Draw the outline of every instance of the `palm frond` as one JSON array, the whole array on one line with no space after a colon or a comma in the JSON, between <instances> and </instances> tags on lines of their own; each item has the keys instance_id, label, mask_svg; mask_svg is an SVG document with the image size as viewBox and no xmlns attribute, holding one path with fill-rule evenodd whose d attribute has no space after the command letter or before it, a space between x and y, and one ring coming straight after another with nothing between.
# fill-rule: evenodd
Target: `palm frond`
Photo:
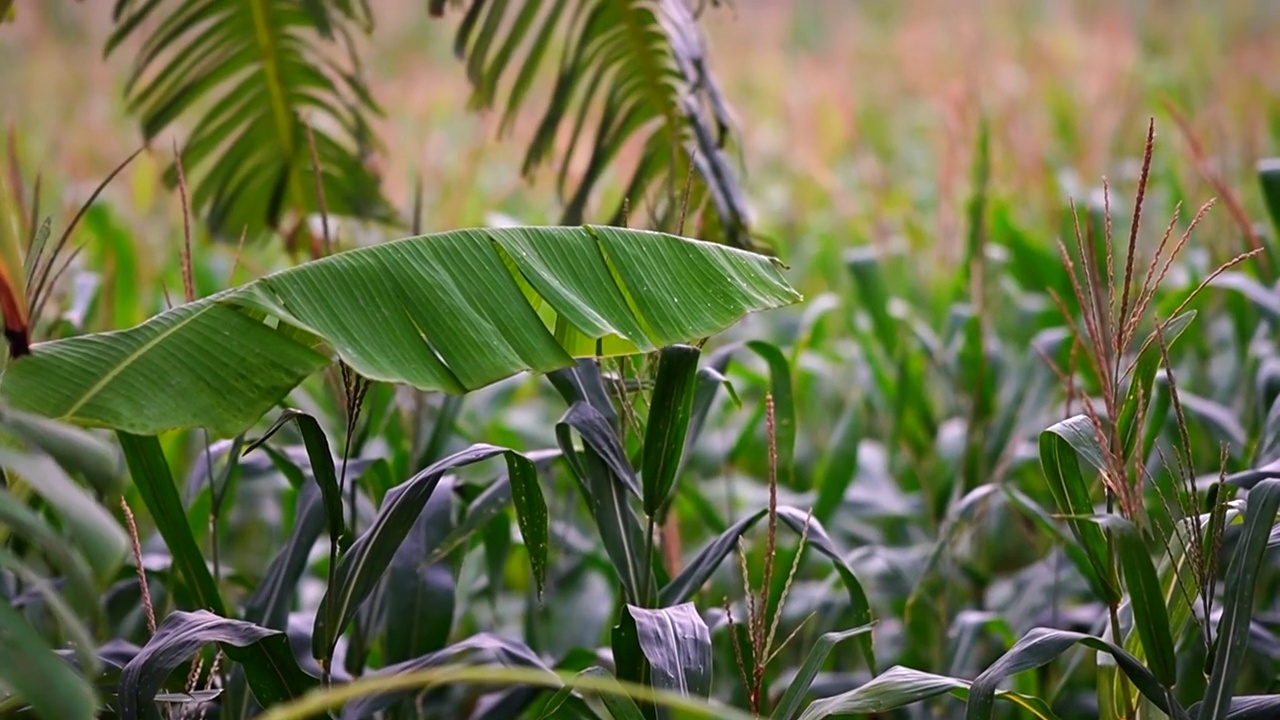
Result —
<instances>
[{"instance_id":1,"label":"palm frond","mask_svg":"<svg viewBox=\"0 0 1280 720\"><path fill-rule=\"evenodd\" d=\"M115 29L105 49L109 55L130 37L141 36L133 71L125 87L131 111L140 116L144 137L150 141L185 118L191 127L181 152L183 165L193 180L191 204L217 236L237 239L244 230L252 238L279 227L291 212L306 216L320 208L316 171L328 214L387 221L392 216L366 159L372 152L373 138L365 116L379 111L359 75L351 31L370 22L366 6L359 0L118 0L114 10ZM307 137L307 124L313 128L318 169L314 168ZM166 179L177 182L173 166Z\"/></svg>"},{"instance_id":2,"label":"palm frond","mask_svg":"<svg viewBox=\"0 0 1280 720\"><path fill-rule=\"evenodd\" d=\"M575 225L586 221L587 203L608 169L630 143L640 143L638 157L624 192L634 210L642 199L649 202L658 226L671 231L684 203L680 200L691 161L695 169L688 207L691 218L701 215L701 235L742 247L749 244L745 201L726 152L731 133L730 110L708 66L706 46L695 16L684 0L469 0L456 38L455 51L465 62L473 90L473 109L493 108L503 87L506 100L499 134L507 134L527 101L535 79L556 46L562 48L551 96L525 155L523 171L526 176L551 160L556 139L562 131L570 133L569 145L559 156L558 188L564 203L562 223ZM589 152L584 169L570 182L570 162L581 148ZM431 15L443 15L446 0L431 0ZM619 203L610 224L622 220L623 203Z\"/></svg>"}]
</instances>

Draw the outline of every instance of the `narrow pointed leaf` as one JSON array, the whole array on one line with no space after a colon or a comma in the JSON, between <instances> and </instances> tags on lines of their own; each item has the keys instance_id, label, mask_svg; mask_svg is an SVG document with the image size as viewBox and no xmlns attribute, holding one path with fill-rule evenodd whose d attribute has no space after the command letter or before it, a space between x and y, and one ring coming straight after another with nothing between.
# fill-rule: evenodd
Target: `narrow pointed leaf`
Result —
<instances>
[{"instance_id":1,"label":"narrow pointed leaf","mask_svg":"<svg viewBox=\"0 0 1280 720\"><path fill-rule=\"evenodd\" d=\"M338 542L345 532L342 499L332 453L327 438L315 417L299 410L288 409L278 419L260 438L244 450L246 454L267 440L287 422L294 421L303 439L312 473L321 491L325 509L329 535L332 542Z\"/></svg>"},{"instance_id":2,"label":"narrow pointed leaf","mask_svg":"<svg viewBox=\"0 0 1280 720\"><path fill-rule=\"evenodd\" d=\"M511 474L521 472L536 473L529 460L509 449L478 444L439 461L388 492L374 522L353 544L343 556L336 571L335 583L327 589L316 613L312 641L313 656L319 659L327 659L346 625L377 584L445 473L453 469L503 455Z\"/></svg>"},{"instance_id":3,"label":"narrow pointed leaf","mask_svg":"<svg viewBox=\"0 0 1280 720\"><path fill-rule=\"evenodd\" d=\"M642 596L646 588L656 590L652 581L649 562L644 553L644 529L629 503L628 492L639 494L632 477L629 483L630 468L620 444L601 413L583 402L576 402L565 414L556 427L557 438L565 460L582 488L605 549L621 584L628 602L644 605L648 604ZM572 431L577 431L585 445L580 453L574 448Z\"/></svg>"},{"instance_id":4,"label":"narrow pointed leaf","mask_svg":"<svg viewBox=\"0 0 1280 720\"><path fill-rule=\"evenodd\" d=\"M674 345L664 348L660 353L659 366L651 400L643 447L643 457L641 477L643 482L642 494L644 510L647 516L655 518L670 495L683 456L691 415L696 376L701 353L697 348L684 345Z\"/></svg>"},{"instance_id":5,"label":"narrow pointed leaf","mask_svg":"<svg viewBox=\"0 0 1280 720\"><path fill-rule=\"evenodd\" d=\"M799 712L801 704L819 671L834 647L845 640L867 633L873 628L872 623L844 631L824 633L811 648L805 660L790 683L770 716L771 720L793 720Z\"/></svg>"},{"instance_id":6,"label":"narrow pointed leaf","mask_svg":"<svg viewBox=\"0 0 1280 720\"><path fill-rule=\"evenodd\" d=\"M525 667L546 672L551 679L556 679L551 671L534 652L522 643L487 633L481 633L436 651L402 662L387 666L369 675L371 679L392 677L430 668L468 664L479 665L497 665L509 667ZM340 715L343 720L357 720L370 717L410 694L411 690L401 689L397 691L366 694L347 704Z\"/></svg>"},{"instance_id":7,"label":"narrow pointed leaf","mask_svg":"<svg viewBox=\"0 0 1280 720\"><path fill-rule=\"evenodd\" d=\"M198 610L209 610L218 615L226 614L222 598L193 534L163 451L157 438L134 435L126 432L117 432L133 481L168 549L189 591L199 605Z\"/></svg>"},{"instance_id":8,"label":"narrow pointed leaf","mask_svg":"<svg viewBox=\"0 0 1280 720\"><path fill-rule=\"evenodd\" d=\"M876 715L947 693L961 699L969 697L969 682L962 679L939 675L900 666L894 666L859 688L834 696L816 700L799 716L799 720L822 720L826 718L856 715ZM1044 702L1038 699L1007 691L1001 691L996 695L1000 699L1014 703L1041 720L1056 720L1056 717Z\"/></svg>"},{"instance_id":9,"label":"narrow pointed leaf","mask_svg":"<svg viewBox=\"0 0 1280 720\"><path fill-rule=\"evenodd\" d=\"M844 584L850 600L850 608L855 622L861 625L867 625L873 622L870 604L862 585L845 559L823 527L816 519L811 519L794 507L780 505L777 509L778 518L798 535L805 533L806 520L808 525L806 544L810 547L829 558ZM870 632L857 637L860 648L870 670L874 673L877 670L873 642Z\"/></svg>"},{"instance_id":10,"label":"narrow pointed leaf","mask_svg":"<svg viewBox=\"0 0 1280 720\"><path fill-rule=\"evenodd\" d=\"M1077 644L1110 654L1124 673L1144 697L1167 714L1173 713L1175 720L1182 719L1181 709L1170 705L1171 697L1151 672L1138 660L1119 646L1091 635L1036 627L1030 631L1007 652L974 680L970 688L969 701L965 716L966 720L986 720L992 717L994 701L999 694L997 688L999 684L1012 675L1046 665Z\"/></svg>"},{"instance_id":11,"label":"narrow pointed leaf","mask_svg":"<svg viewBox=\"0 0 1280 720\"><path fill-rule=\"evenodd\" d=\"M598 340L607 354L630 353L696 340L720 332L749 313L788 305L801 300L769 258L722 246L654 232L590 226L452 231L354 249L272 274L248 284L169 310L134 328L40 343L5 369L0 399L23 411L85 425L104 426L142 435L201 425L220 435L239 435L308 376L339 357L365 378L460 394L526 371L544 373L571 366L575 358L595 355ZM556 336L562 326L575 332Z\"/></svg>"},{"instance_id":12,"label":"narrow pointed leaf","mask_svg":"<svg viewBox=\"0 0 1280 720\"><path fill-rule=\"evenodd\" d=\"M686 564L680 573L661 589L659 596L660 606L667 607L684 602L694 595L710 577L725 559L737 546L738 539L768 513L763 509L739 520L714 539L692 560Z\"/></svg>"},{"instance_id":13,"label":"narrow pointed leaf","mask_svg":"<svg viewBox=\"0 0 1280 720\"><path fill-rule=\"evenodd\" d=\"M1215 634L1216 643L1212 670L1198 720L1220 720L1229 716L1232 694L1248 645L1257 582L1262 560L1280 503L1280 480L1263 480L1248 492L1243 530L1225 574L1225 592L1222 612Z\"/></svg>"},{"instance_id":14,"label":"narrow pointed leaf","mask_svg":"<svg viewBox=\"0 0 1280 720\"><path fill-rule=\"evenodd\" d=\"M1134 616L1134 623L1148 664L1157 680L1167 688L1172 688L1177 678L1176 658L1164 591L1149 552L1136 525L1116 515L1104 515L1090 518L1112 532L1117 542L1118 558Z\"/></svg>"}]
</instances>

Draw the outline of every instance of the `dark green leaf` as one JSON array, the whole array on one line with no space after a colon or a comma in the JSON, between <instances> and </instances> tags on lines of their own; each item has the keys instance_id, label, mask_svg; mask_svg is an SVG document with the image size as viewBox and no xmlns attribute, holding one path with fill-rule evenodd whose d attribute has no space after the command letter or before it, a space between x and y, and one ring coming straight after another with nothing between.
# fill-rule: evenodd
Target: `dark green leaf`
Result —
<instances>
[{"instance_id":1,"label":"dark green leaf","mask_svg":"<svg viewBox=\"0 0 1280 720\"><path fill-rule=\"evenodd\" d=\"M453 478L445 477L439 483L394 554L387 572L384 596L387 624L383 646L386 663L398 663L438 650L447 643L453 621L456 588L451 566L445 562L428 562L428 557L453 526Z\"/></svg>"},{"instance_id":2,"label":"dark green leaf","mask_svg":"<svg viewBox=\"0 0 1280 720\"><path fill-rule=\"evenodd\" d=\"M1280 502L1280 480L1263 480L1248 491L1243 530L1239 542L1226 569L1223 608L1215 636L1216 642L1212 670L1198 720L1218 720L1228 717L1232 693L1248 646L1254 599L1262 559Z\"/></svg>"},{"instance_id":3,"label":"dark green leaf","mask_svg":"<svg viewBox=\"0 0 1280 720\"><path fill-rule=\"evenodd\" d=\"M709 697L712 677L712 649L709 629L691 602L653 610L627 605L625 609L633 619L637 632L638 644L648 663L652 685L657 689L673 691L685 696L705 698Z\"/></svg>"},{"instance_id":4,"label":"dark green leaf","mask_svg":"<svg viewBox=\"0 0 1280 720\"><path fill-rule=\"evenodd\" d=\"M302 411L287 408L263 436L244 449L245 454L265 442L290 420L294 421L303 439L312 473L322 493L330 538L337 543L345 532L341 492L333 457L327 438L315 417Z\"/></svg>"},{"instance_id":5,"label":"dark green leaf","mask_svg":"<svg viewBox=\"0 0 1280 720\"><path fill-rule=\"evenodd\" d=\"M148 510L191 594L199 604L199 610L207 609L218 615L225 615L222 597L196 542L172 477L169 466L157 438L153 436L139 436L118 430L117 434L135 485Z\"/></svg>"},{"instance_id":6,"label":"dark green leaf","mask_svg":"<svg viewBox=\"0 0 1280 720\"><path fill-rule=\"evenodd\" d=\"M986 720L992 717L994 700L998 695L997 686L1012 675L1046 665L1077 644L1110 654L1128 678L1148 700L1167 714L1174 713L1174 718L1182 718L1181 708L1169 704L1172 698L1144 665L1121 647L1096 637L1079 633L1035 627L998 660L972 681L965 719L970 720Z\"/></svg>"},{"instance_id":7,"label":"dark green leaf","mask_svg":"<svg viewBox=\"0 0 1280 720\"><path fill-rule=\"evenodd\" d=\"M720 332L749 313L792 304L802 299L783 279L774 259L708 243L654 232L590 226L573 228L528 227L454 231L378 244L327 256L169 310L132 329L41 342L6 367L0 393L11 406L47 417L148 435L181 428L204 427L216 434L235 436L249 427L307 377L338 358L366 379L461 394L525 371L544 373L572 365L576 357L644 353L673 343L690 342Z\"/></svg>"},{"instance_id":8,"label":"dark green leaf","mask_svg":"<svg viewBox=\"0 0 1280 720\"><path fill-rule=\"evenodd\" d=\"M845 493L857 475L859 443L862 433L862 400L856 397L848 401L831 435L828 449L818 474L817 495L813 509L814 518L821 522L828 522L844 500Z\"/></svg>"},{"instance_id":9,"label":"dark green leaf","mask_svg":"<svg viewBox=\"0 0 1280 720\"><path fill-rule=\"evenodd\" d=\"M736 548L740 537L766 515L767 510L760 510L741 519L710 542L694 559L684 566L680 573L661 589L659 596L660 606L667 607L684 602L696 593L730 553Z\"/></svg>"},{"instance_id":10,"label":"dark green leaf","mask_svg":"<svg viewBox=\"0 0 1280 720\"><path fill-rule=\"evenodd\" d=\"M546 671L554 681L555 676L536 654L522 643L488 633L480 633L436 651L407 661L387 666L371 674L375 678L395 676L434 667L458 665L493 665L525 667ZM410 694L413 690L400 690L364 695L346 704L341 715L344 720L360 720L370 717Z\"/></svg>"},{"instance_id":11,"label":"dark green leaf","mask_svg":"<svg viewBox=\"0 0 1280 720\"><path fill-rule=\"evenodd\" d=\"M644 605L649 604L642 596L646 588L654 589L648 560L645 556L644 530L628 501L628 490L639 493L627 480L630 471L625 454L603 415L591 406L580 401L573 404L556 426L557 438L564 457L581 486L600 534L601 540L622 586L628 602ZM572 432L576 430L583 439L584 447L580 454L573 446Z\"/></svg>"},{"instance_id":12,"label":"dark green leaf","mask_svg":"<svg viewBox=\"0 0 1280 720\"><path fill-rule=\"evenodd\" d=\"M656 517L670 495L684 453L686 437L689 427L700 352L697 348L685 345L674 345L661 349L656 380L652 394L643 445L643 460L641 468L643 508L647 516Z\"/></svg>"},{"instance_id":13,"label":"dark green leaf","mask_svg":"<svg viewBox=\"0 0 1280 720\"><path fill-rule=\"evenodd\" d=\"M202 610L192 613L177 611L167 617L144 647L121 671L117 694L119 715L124 720L140 718L161 718L153 700L170 673L207 643L219 642L230 659L244 666L248 681L258 702L264 707L299 697L319 683L300 669L294 659L286 634L248 622L224 618Z\"/></svg>"},{"instance_id":14,"label":"dark green leaf","mask_svg":"<svg viewBox=\"0 0 1280 720\"><path fill-rule=\"evenodd\" d=\"M1061 513L1068 516L1068 522L1073 534L1089 561L1095 587L1103 589L1107 594L1101 599L1108 604L1119 603L1120 595L1108 558L1107 545L1101 528L1081 518L1092 515L1094 511L1085 480L1080 471L1076 453L1081 445L1097 448L1089 418L1078 415L1054 425L1040 434L1039 451L1042 468L1048 481L1049 488ZM1100 462L1100 451L1083 454L1093 462Z\"/></svg>"},{"instance_id":15,"label":"dark green leaf","mask_svg":"<svg viewBox=\"0 0 1280 720\"><path fill-rule=\"evenodd\" d=\"M870 632L874 625L868 624L850 630L824 633L811 648L804 661L770 715L771 720L793 720L799 711L802 703L813 682L835 645L848 639Z\"/></svg>"},{"instance_id":16,"label":"dark green leaf","mask_svg":"<svg viewBox=\"0 0 1280 720\"><path fill-rule=\"evenodd\" d=\"M477 443L466 450L454 454L434 464L388 492L375 520L343 556L337 568L334 585L328 588L316 613L312 641L313 655L319 659L327 659L346 625L377 584L445 473L452 469L472 464L501 455L505 457L510 473L535 472L529 460L511 450Z\"/></svg>"},{"instance_id":17,"label":"dark green leaf","mask_svg":"<svg viewBox=\"0 0 1280 720\"><path fill-rule=\"evenodd\" d=\"M969 682L962 679L933 674L900 666L894 666L864 685L840 695L816 700L799 716L799 720L820 720L831 717L844 717L857 714L875 715L947 693L962 699L968 696ZM1056 717L1041 700L1002 690L997 696L1031 711L1038 717L1052 720Z\"/></svg>"},{"instance_id":18,"label":"dark green leaf","mask_svg":"<svg viewBox=\"0 0 1280 720\"><path fill-rule=\"evenodd\" d=\"M789 506L778 506L777 511L778 518L799 535L805 531L807 520L807 546L828 557L842 580L850 599L850 608L854 621L860 625L869 625L873 621L870 604L861 583L856 576L821 524L815 519L810 519L797 509ZM858 635L859 646L870 670L874 673L876 669L876 664L871 633Z\"/></svg>"}]
</instances>

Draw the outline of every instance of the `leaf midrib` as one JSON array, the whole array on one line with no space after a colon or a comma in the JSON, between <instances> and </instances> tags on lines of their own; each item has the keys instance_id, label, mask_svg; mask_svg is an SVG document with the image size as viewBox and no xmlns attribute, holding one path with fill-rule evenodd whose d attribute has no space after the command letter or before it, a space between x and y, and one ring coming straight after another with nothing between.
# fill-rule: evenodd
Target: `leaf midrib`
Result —
<instances>
[{"instance_id":1,"label":"leaf midrib","mask_svg":"<svg viewBox=\"0 0 1280 720\"><path fill-rule=\"evenodd\" d=\"M150 340L144 343L124 357L116 366L106 373L77 400L59 419L65 421L72 421L75 417L77 412L96 397L100 392L126 369L138 358L166 339L203 315L213 305L207 305L192 312L190 316L158 334Z\"/></svg>"}]
</instances>

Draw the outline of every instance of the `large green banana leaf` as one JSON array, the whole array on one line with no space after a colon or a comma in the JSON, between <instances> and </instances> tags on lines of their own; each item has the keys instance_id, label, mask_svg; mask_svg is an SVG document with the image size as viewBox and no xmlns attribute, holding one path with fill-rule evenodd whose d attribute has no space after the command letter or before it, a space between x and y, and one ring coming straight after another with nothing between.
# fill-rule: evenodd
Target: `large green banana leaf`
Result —
<instances>
[{"instance_id":1,"label":"large green banana leaf","mask_svg":"<svg viewBox=\"0 0 1280 720\"><path fill-rule=\"evenodd\" d=\"M167 311L134 328L35 344L31 354L11 361L0 381L0 398L14 408L75 423L149 435L173 429L203 426L220 435L237 434L250 426L305 378L339 358L367 378L460 395L523 371L543 373L570 365L576 357L647 352L669 344L698 340L723 330L749 313L793 304L802 298L783 278L775 259L724 246L648 231L590 226L460 230L406 239L346 252L305 264Z\"/></svg>"}]
</instances>

